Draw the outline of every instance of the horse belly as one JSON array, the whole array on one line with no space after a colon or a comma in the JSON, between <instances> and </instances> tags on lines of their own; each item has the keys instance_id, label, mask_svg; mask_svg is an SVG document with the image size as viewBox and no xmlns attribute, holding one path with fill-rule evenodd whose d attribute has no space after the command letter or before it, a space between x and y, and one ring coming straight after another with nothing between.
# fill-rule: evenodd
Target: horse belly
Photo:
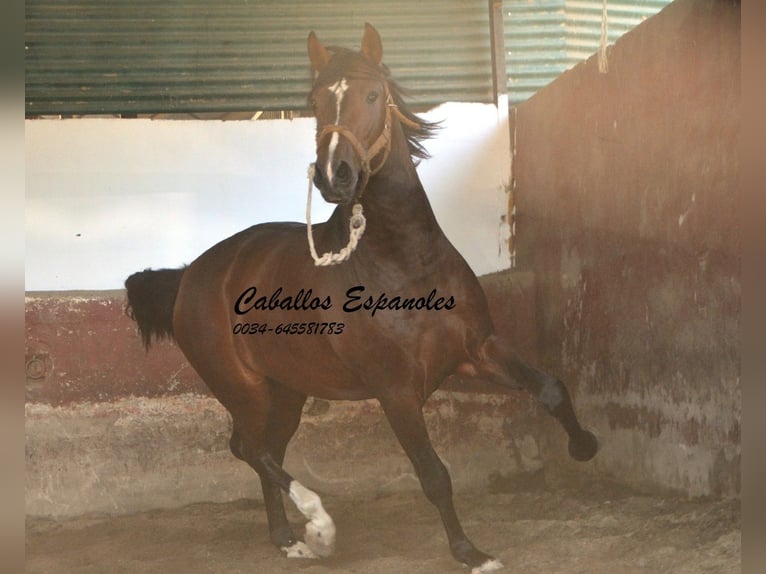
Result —
<instances>
[{"instance_id":1,"label":"horse belly","mask_svg":"<svg viewBox=\"0 0 766 574\"><path fill-rule=\"evenodd\" d=\"M239 355L250 368L281 384L308 395L329 400L356 400L372 398L373 394L364 386L363 381L350 370L337 355L329 339L342 335L320 334L315 332L298 334L299 330L287 331L283 329L279 334L271 330L246 340L238 340ZM305 321L305 323L313 323L319 327L329 321ZM284 326L294 325L294 322L280 323Z\"/></svg>"}]
</instances>

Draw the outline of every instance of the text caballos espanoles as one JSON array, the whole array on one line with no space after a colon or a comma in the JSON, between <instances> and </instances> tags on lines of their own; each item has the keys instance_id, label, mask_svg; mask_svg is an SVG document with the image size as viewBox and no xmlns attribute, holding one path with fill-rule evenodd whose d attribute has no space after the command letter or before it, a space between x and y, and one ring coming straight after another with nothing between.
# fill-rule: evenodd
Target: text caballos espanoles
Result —
<instances>
[{"instance_id":1,"label":"text caballos espanoles","mask_svg":"<svg viewBox=\"0 0 766 574\"><path fill-rule=\"evenodd\" d=\"M387 310L391 311L414 310L432 311L451 310L457 305L453 296L440 296L434 287L426 296L416 296L389 295L384 292L374 295L366 294L364 285L350 287L346 292L342 307L343 312L352 313L362 311L369 312L372 317L379 311ZM323 296L314 294L312 289L301 289L293 294L285 294L281 286L265 296L254 286L250 286L241 293L234 305L234 312L239 315L244 315L252 311L298 310L305 311L322 309L327 310L333 307L332 298L328 295Z\"/></svg>"}]
</instances>

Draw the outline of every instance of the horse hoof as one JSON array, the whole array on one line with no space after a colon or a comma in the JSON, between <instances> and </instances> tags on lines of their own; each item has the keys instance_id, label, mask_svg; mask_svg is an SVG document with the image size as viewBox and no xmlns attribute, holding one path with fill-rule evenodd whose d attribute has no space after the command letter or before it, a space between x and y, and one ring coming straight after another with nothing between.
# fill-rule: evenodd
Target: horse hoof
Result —
<instances>
[{"instance_id":1,"label":"horse hoof","mask_svg":"<svg viewBox=\"0 0 766 574\"><path fill-rule=\"evenodd\" d=\"M305 540L309 549L319 557L327 557L333 554L335 547L335 527L331 520L328 525L326 520L322 528L312 521L306 523Z\"/></svg>"},{"instance_id":2,"label":"horse hoof","mask_svg":"<svg viewBox=\"0 0 766 574\"><path fill-rule=\"evenodd\" d=\"M286 546L281 548L288 558L318 559L320 557L311 550L307 544L302 541L298 541L288 547Z\"/></svg>"},{"instance_id":3,"label":"horse hoof","mask_svg":"<svg viewBox=\"0 0 766 574\"><path fill-rule=\"evenodd\" d=\"M581 462L589 461L594 457L598 450L598 440L592 432L585 430L575 438L570 438L568 445L569 454L574 459Z\"/></svg>"},{"instance_id":4,"label":"horse hoof","mask_svg":"<svg viewBox=\"0 0 766 574\"><path fill-rule=\"evenodd\" d=\"M328 557L334 552L336 529L332 519L323 508L320 497L315 493L306 488L297 481L293 480L290 485L289 496L303 515L309 519L306 526L304 539L309 548L319 557Z\"/></svg>"},{"instance_id":5,"label":"horse hoof","mask_svg":"<svg viewBox=\"0 0 766 574\"><path fill-rule=\"evenodd\" d=\"M503 568L503 564L499 560L495 559L490 559L483 563L482 565L475 567L471 570L471 574L483 574L488 572L492 572Z\"/></svg>"}]
</instances>

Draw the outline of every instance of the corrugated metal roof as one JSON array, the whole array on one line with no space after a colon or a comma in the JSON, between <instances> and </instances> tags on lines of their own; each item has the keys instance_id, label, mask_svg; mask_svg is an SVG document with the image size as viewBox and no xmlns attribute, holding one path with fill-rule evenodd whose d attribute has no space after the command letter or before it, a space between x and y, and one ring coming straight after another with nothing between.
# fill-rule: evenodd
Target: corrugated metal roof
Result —
<instances>
[{"instance_id":1,"label":"corrugated metal roof","mask_svg":"<svg viewBox=\"0 0 766 574\"><path fill-rule=\"evenodd\" d=\"M505 40L509 98L512 103L518 103L525 100L565 71L598 51L600 46L603 2L599 0L505 0ZM607 1L607 31L608 43L612 44L622 35L669 4L670 0Z\"/></svg>"},{"instance_id":2,"label":"corrugated metal roof","mask_svg":"<svg viewBox=\"0 0 766 574\"><path fill-rule=\"evenodd\" d=\"M26 110L28 115L198 113L304 109L311 78L305 51L306 36L313 28L325 42L350 47L358 47L365 20L376 26L383 37L386 62L417 104L432 105L447 101L492 102L489 12L486 0L396 0L387 2L270 0L27 0L25 37L26 69ZM600 41L602 2L598 0L504 0L505 53L510 103L520 103L569 68L598 51ZM666 0L609 1L608 6L608 37L610 43L670 2Z\"/></svg>"},{"instance_id":3,"label":"corrugated metal roof","mask_svg":"<svg viewBox=\"0 0 766 574\"><path fill-rule=\"evenodd\" d=\"M176 112L208 112L303 109L311 80L305 46L308 32L314 29L324 42L350 47L359 46L365 20L377 27L384 41L385 61L416 103L429 105L449 101L492 101L491 60L487 2L483 0L436 0L377 2L285 0L27 0L25 37L26 65L26 114L122 114Z\"/></svg>"}]
</instances>

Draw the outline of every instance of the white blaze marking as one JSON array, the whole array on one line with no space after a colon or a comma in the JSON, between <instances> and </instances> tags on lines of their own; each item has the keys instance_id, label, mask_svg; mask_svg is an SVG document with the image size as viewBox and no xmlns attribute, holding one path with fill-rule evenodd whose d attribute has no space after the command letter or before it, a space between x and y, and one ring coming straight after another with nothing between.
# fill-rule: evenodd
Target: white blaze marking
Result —
<instances>
[{"instance_id":1,"label":"white blaze marking","mask_svg":"<svg viewBox=\"0 0 766 574\"><path fill-rule=\"evenodd\" d=\"M348 85L345 78L341 78L340 80L328 87L331 93L335 96L336 102L336 116L335 125L339 125L340 120L341 106L344 95L348 88ZM330 141L328 151L327 171L328 181L332 184L333 179L332 162L337 145L339 141L339 136L338 132L333 132Z\"/></svg>"},{"instance_id":2,"label":"white blaze marking","mask_svg":"<svg viewBox=\"0 0 766 574\"><path fill-rule=\"evenodd\" d=\"M323 508L320 497L312 491L306 488L297 481L293 480L290 484L289 495L299 511L310 521L306 524L305 541L312 552L319 556L325 557L331 555L334 550L336 529L332 519Z\"/></svg>"}]
</instances>

